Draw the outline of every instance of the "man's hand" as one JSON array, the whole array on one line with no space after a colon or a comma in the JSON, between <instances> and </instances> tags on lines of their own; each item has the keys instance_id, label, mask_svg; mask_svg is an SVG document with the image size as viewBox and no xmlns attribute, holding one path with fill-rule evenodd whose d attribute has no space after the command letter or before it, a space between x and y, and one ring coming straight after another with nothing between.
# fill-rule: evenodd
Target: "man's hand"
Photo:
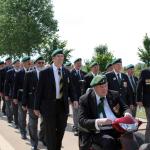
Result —
<instances>
[{"instance_id":1,"label":"man's hand","mask_svg":"<svg viewBox=\"0 0 150 150\"><path fill-rule=\"evenodd\" d=\"M38 117L40 116L40 111L38 110L34 110L34 114Z\"/></svg>"},{"instance_id":2,"label":"man's hand","mask_svg":"<svg viewBox=\"0 0 150 150\"><path fill-rule=\"evenodd\" d=\"M107 118L102 118L100 119L96 119L97 125L111 125L112 124L112 120Z\"/></svg>"},{"instance_id":3,"label":"man's hand","mask_svg":"<svg viewBox=\"0 0 150 150\"><path fill-rule=\"evenodd\" d=\"M23 111L27 111L27 107L23 106L22 107Z\"/></svg>"},{"instance_id":4,"label":"man's hand","mask_svg":"<svg viewBox=\"0 0 150 150\"><path fill-rule=\"evenodd\" d=\"M142 102L137 102L137 104L139 107L140 109L143 105L143 103Z\"/></svg>"},{"instance_id":5,"label":"man's hand","mask_svg":"<svg viewBox=\"0 0 150 150\"><path fill-rule=\"evenodd\" d=\"M9 100L9 96L5 96L5 100Z\"/></svg>"},{"instance_id":6,"label":"man's hand","mask_svg":"<svg viewBox=\"0 0 150 150\"><path fill-rule=\"evenodd\" d=\"M18 104L18 100L17 99L13 99L13 102L16 106Z\"/></svg>"},{"instance_id":7,"label":"man's hand","mask_svg":"<svg viewBox=\"0 0 150 150\"><path fill-rule=\"evenodd\" d=\"M79 105L78 101L74 101L73 103L73 107L77 109Z\"/></svg>"}]
</instances>

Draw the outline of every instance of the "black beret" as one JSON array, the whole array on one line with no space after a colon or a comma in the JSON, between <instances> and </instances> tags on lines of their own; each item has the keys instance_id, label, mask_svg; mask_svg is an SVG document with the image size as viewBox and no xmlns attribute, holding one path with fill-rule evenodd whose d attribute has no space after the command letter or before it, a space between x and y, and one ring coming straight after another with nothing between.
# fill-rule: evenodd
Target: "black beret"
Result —
<instances>
[{"instance_id":1,"label":"black beret","mask_svg":"<svg viewBox=\"0 0 150 150\"><path fill-rule=\"evenodd\" d=\"M29 56L25 56L22 58L22 62L25 62L30 60L30 57Z\"/></svg>"},{"instance_id":2,"label":"black beret","mask_svg":"<svg viewBox=\"0 0 150 150\"><path fill-rule=\"evenodd\" d=\"M120 58L113 60L112 65L113 63L113 65L118 63L122 63L122 59Z\"/></svg>"}]
</instances>

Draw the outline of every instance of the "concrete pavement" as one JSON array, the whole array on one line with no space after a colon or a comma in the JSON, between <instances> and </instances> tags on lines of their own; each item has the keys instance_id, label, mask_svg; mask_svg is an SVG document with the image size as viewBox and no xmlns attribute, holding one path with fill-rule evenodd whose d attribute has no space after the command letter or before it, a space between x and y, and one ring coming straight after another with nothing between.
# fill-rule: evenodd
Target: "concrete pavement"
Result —
<instances>
[{"instance_id":1,"label":"concrete pavement","mask_svg":"<svg viewBox=\"0 0 150 150\"><path fill-rule=\"evenodd\" d=\"M14 129L14 125L12 124L7 123L7 121L6 117L2 116L2 114L0 114L0 150L31 150L30 142L29 139L29 135L27 140L23 140L20 138L20 134L18 129ZM69 117L68 120L68 126L67 126L63 142L63 146L62 150L78 150L78 138L73 135L72 130L72 117ZM39 149L41 150L45 150L46 148L41 144L43 143L39 142Z\"/></svg>"}]
</instances>

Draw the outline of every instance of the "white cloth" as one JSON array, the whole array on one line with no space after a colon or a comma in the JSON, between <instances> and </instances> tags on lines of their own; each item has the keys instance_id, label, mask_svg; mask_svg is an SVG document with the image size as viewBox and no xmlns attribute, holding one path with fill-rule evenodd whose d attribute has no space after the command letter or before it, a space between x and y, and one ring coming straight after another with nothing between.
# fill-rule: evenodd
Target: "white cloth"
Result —
<instances>
[{"instance_id":1,"label":"white cloth","mask_svg":"<svg viewBox=\"0 0 150 150\"><path fill-rule=\"evenodd\" d=\"M55 65L54 63L52 64L54 75L56 88L56 99L59 99L60 97L60 76L58 74L58 69ZM62 72L62 67L60 67L60 68Z\"/></svg>"}]
</instances>

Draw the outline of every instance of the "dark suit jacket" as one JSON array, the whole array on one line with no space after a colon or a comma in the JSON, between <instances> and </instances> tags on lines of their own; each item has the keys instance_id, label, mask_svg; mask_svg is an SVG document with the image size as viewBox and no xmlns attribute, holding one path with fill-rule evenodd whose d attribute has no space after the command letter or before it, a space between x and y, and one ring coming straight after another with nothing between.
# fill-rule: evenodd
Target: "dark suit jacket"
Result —
<instances>
[{"instance_id":1,"label":"dark suit jacket","mask_svg":"<svg viewBox=\"0 0 150 150\"><path fill-rule=\"evenodd\" d=\"M16 73L14 68L9 70L8 70L6 74L6 78L5 82L4 89L5 96L8 96L12 98L13 94L14 81L15 73Z\"/></svg>"},{"instance_id":2,"label":"dark suit jacket","mask_svg":"<svg viewBox=\"0 0 150 150\"><path fill-rule=\"evenodd\" d=\"M136 105L136 96L137 92L134 92L134 91L131 84L130 79L129 81L129 88L131 93L132 99L131 104ZM136 86L137 88L138 78L136 76L133 76Z\"/></svg>"},{"instance_id":3,"label":"dark suit jacket","mask_svg":"<svg viewBox=\"0 0 150 150\"><path fill-rule=\"evenodd\" d=\"M90 89L86 94L80 97L79 110L79 122L80 126L88 130L90 132L81 132L82 136L82 137L80 140L80 146L84 149L85 149L89 147L91 143L91 140L96 139L93 141L96 141L97 137L102 135L100 134L96 134L95 132L96 130L95 125L95 121L98 117L99 119L98 113L96 97L95 93L93 89ZM107 96L107 100L110 107L112 111L117 118L120 117L122 117L125 112L129 112L128 106L126 105L122 99L120 99L119 93L115 91L110 91ZM116 112L116 108L118 109Z\"/></svg>"},{"instance_id":4,"label":"dark suit jacket","mask_svg":"<svg viewBox=\"0 0 150 150\"><path fill-rule=\"evenodd\" d=\"M137 101L139 102L143 102L143 105L147 107L149 107L150 105L150 69L146 69L142 70L140 75L137 87Z\"/></svg>"},{"instance_id":5,"label":"dark suit jacket","mask_svg":"<svg viewBox=\"0 0 150 150\"><path fill-rule=\"evenodd\" d=\"M90 71L89 73L84 76L85 82L85 92L89 87L90 89L90 84L94 76L93 75Z\"/></svg>"},{"instance_id":6,"label":"dark suit jacket","mask_svg":"<svg viewBox=\"0 0 150 150\"><path fill-rule=\"evenodd\" d=\"M84 93L85 92L85 88L83 83L83 87L80 81L80 79L78 75L79 74L77 74L75 69L74 68L71 72L71 76L72 80L75 90L77 97L78 101L82 93L81 90L82 88ZM81 70L80 69L80 73L82 80L84 80L84 76L87 74Z\"/></svg>"},{"instance_id":7,"label":"dark suit jacket","mask_svg":"<svg viewBox=\"0 0 150 150\"><path fill-rule=\"evenodd\" d=\"M24 81L25 71L26 70L22 69L20 71L15 74L14 82L13 95L13 99L18 99L18 101L22 101L23 91L23 85Z\"/></svg>"},{"instance_id":8,"label":"dark suit jacket","mask_svg":"<svg viewBox=\"0 0 150 150\"><path fill-rule=\"evenodd\" d=\"M0 92L4 93L4 85L6 77L6 74L8 70L12 69L12 66L5 66L7 67L2 68L0 72Z\"/></svg>"},{"instance_id":9,"label":"dark suit jacket","mask_svg":"<svg viewBox=\"0 0 150 150\"><path fill-rule=\"evenodd\" d=\"M51 116L55 115L56 111L56 88L54 75L53 68L52 66L45 69L40 72L39 80L36 93L35 109L38 110L40 110L41 114L45 117ZM70 96L71 100L76 100L76 98L73 87L71 78L70 77L70 72L66 69L63 66L62 70L63 78L63 103L65 110L64 114L68 114L69 113L68 96L69 98Z\"/></svg>"},{"instance_id":10,"label":"dark suit jacket","mask_svg":"<svg viewBox=\"0 0 150 150\"><path fill-rule=\"evenodd\" d=\"M37 71L35 70L34 70L27 72L25 75L24 79L23 92L22 105L25 106L26 106L31 109L34 109L35 98L35 94L37 87L38 82Z\"/></svg>"},{"instance_id":11,"label":"dark suit jacket","mask_svg":"<svg viewBox=\"0 0 150 150\"><path fill-rule=\"evenodd\" d=\"M121 85L119 85L119 83L115 74L113 70L112 72L108 73L106 73L107 80L108 82L108 86L109 90L111 90L118 91L121 97L123 98L127 105L133 104L132 103L132 97L131 92L129 88L129 80L127 75L123 73L121 73L121 77L122 81L121 80Z\"/></svg>"}]
</instances>

